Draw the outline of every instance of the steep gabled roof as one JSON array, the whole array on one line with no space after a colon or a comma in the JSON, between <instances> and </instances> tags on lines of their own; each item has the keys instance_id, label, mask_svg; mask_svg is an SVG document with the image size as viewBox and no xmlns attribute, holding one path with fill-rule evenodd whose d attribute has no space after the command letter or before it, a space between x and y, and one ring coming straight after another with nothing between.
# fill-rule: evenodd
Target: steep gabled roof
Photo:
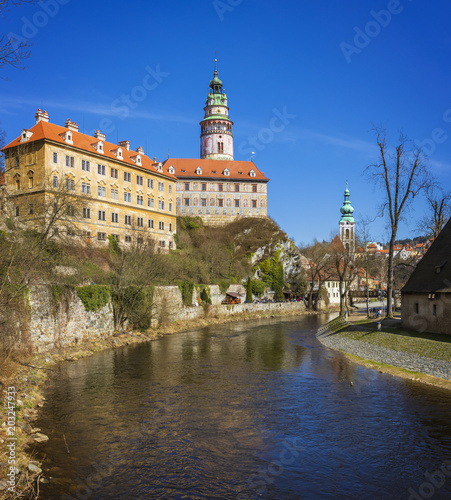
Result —
<instances>
[{"instance_id":1,"label":"steep gabled roof","mask_svg":"<svg viewBox=\"0 0 451 500\"><path fill-rule=\"evenodd\" d=\"M252 161L219 160L203 159L191 159L169 158L163 163L165 170L173 166L175 170L175 174L179 179L196 178L200 179L205 178L210 178L237 181L235 180L260 181L268 182L269 180L256 166ZM195 173L199 166L202 172L201 174ZM228 169L228 175L224 172ZM256 174L252 176L252 170Z\"/></svg>"},{"instance_id":2,"label":"steep gabled roof","mask_svg":"<svg viewBox=\"0 0 451 500\"><path fill-rule=\"evenodd\" d=\"M335 251L340 252L344 252L346 251L344 246L339 236L337 235L336 235L331 243L331 246Z\"/></svg>"},{"instance_id":3,"label":"steep gabled roof","mask_svg":"<svg viewBox=\"0 0 451 500\"><path fill-rule=\"evenodd\" d=\"M419 262L405 286L403 287L402 292L420 292L425 293L445 291L451 291L451 219L450 219Z\"/></svg>"},{"instance_id":4,"label":"steep gabled roof","mask_svg":"<svg viewBox=\"0 0 451 500\"><path fill-rule=\"evenodd\" d=\"M67 132L72 133L72 147L79 149L91 154L98 156L100 162L102 157L104 158L121 161L119 162L154 173L158 173L163 176L176 180L175 176L168 173L166 168L161 172L158 171L153 161L146 155L141 155L141 165L137 165L133 158L137 156L137 152L106 141L97 137L90 136L58 125L41 120L28 130L32 133L30 139L25 142L20 142L21 138L20 136L11 142L1 150L4 151L17 146L34 142L45 139L68 147L68 144L61 135ZM93 145L100 141L103 143L103 154L99 153ZM118 148L122 148L122 158L118 158L114 153Z\"/></svg>"}]
</instances>

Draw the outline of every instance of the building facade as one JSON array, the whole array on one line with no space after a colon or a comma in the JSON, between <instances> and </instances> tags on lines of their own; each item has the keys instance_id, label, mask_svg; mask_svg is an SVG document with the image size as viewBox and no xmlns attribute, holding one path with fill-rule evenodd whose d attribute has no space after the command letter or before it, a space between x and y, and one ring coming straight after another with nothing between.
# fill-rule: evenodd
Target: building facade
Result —
<instances>
[{"instance_id":1,"label":"building facade","mask_svg":"<svg viewBox=\"0 0 451 500\"><path fill-rule=\"evenodd\" d=\"M423 332L431 332L451 335L451 261L450 257L451 239L451 219L450 219L418 263L406 284L401 291L402 302L401 317L403 327Z\"/></svg>"},{"instance_id":2,"label":"building facade","mask_svg":"<svg viewBox=\"0 0 451 500\"><path fill-rule=\"evenodd\" d=\"M82 237L88 242L101 244L107 241L109 235L113 235L120 244L143 243L152 239L162 250L174 247L174 234L176 230L176 177L165 170L163 165L152 161L141 147L131 151L129 141L123 141L118 144L107 142L105 136L97 130L93 137L80 133L76 124L67 119L64 127L50 123L48 113L37 110L36 123L31 129L23 129L19 137L3 148L5 155L5 186L12 204L14 217L27 225L37 227L46 223L46 217L57 217L53 230L74 238ZM58 206L65 213L55 214Z\"/></svg>"},{"instance_id":3,"label":"building facade","mask_svg":"<svg viewBox=\"0 0 451 500\"><path fill-rule=\"evenodd\" d=\"M215 225L227 223L238 217L267 217L267 184L268 180L257 168L253 162L214 160L184 159L169 159L163 164L167 171L177 173L176 198L177 215L186 216L200 216L206 224Z\"/></svg>"},{"instance_id":4,"label":"building facade","mask_svg":"<svg viewBox=\"0 0 451 500\"><path fill-rule=\"evenodd\" d=\"M223 82L219 79L215 60L214 76L210 83L210 89L204 109L204 117L200 123L201 128L200 145L200 159L182 159L170 158L163 163L165 171L177 177L176 200L177 215L188 216L200 216L207 225L218 225L228 223L239 217L267 217L267 184L269 180L252 161L234 161L233 156L233 123L229 117L228 99L223 89Z\"/></svg>"}]
</instances>

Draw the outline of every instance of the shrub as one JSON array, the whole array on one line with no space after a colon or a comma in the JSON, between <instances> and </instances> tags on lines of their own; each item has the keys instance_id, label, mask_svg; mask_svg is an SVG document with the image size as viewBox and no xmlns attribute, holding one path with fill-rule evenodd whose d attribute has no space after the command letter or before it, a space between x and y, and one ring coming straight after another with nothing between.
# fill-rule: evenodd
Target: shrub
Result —
<instances>
[{"instance_id":1,"label":"shrub","mask_svg":"<svg viewBox=\"0 0 451 500\"><path fill-rule=\"evenodd\" d=\"M266 286L266 285L263 281L259 280L253 280L252 283L252 292L254 296L260 297L264 294Z\"/></svg>"},{"instance_id":2,"label":"shrub","mask_svg":"<svg viewBox=\"0 0 451 500\"><path fill-rule=\"evenodd\" d=\"M205 286L201 289L200 297L203 304L212 304L209 287Z\"/></svg>"},{"instance_id":3,"label":"shrub","mask_svg":"<svg viewBox=\"0 0 451 500\"><path fill-rule=\"evenodd\" d=\"M194 287L193 283L188 282L184 281L186 282L182 282L178 285L182 295L182 300L184 305L188 306L192 305L192 299Z\"/></svg>"},{"instance_id":4,"label":"shrub","mask_svg":"<svg viewBox=\"0 0 451 500\"><path fill-rule=\"evenodd\" d=\"M116 255L120 254L121 252L121 248L120 250L119 244L116 238L111 234L108 236L109 251L110 249L111 254Z\"/></svg>"},{"instance_id":5,"label":"shrub","mask_svg":"<svg viewBox=\"0 0 451 500\"><path fill-rule=\"evenodd\" d=\"M111 291L109 286L95 285L89 285L76 288L78 296L82 302L86 311L96 311L100 309L105 306L108 302L111 295Z\"/></svg>"}]
</instances>

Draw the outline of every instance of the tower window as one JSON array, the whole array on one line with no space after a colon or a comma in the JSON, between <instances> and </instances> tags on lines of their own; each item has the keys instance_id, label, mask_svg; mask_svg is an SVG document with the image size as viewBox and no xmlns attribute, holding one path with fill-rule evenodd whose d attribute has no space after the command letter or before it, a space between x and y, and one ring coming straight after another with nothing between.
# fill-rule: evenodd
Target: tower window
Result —
<instances>
[{"instance_id":1,"label":"tower window","mask_svg":"<svg viewBox=\"0 0 451 500\"><path fill-rule=\"evenodd\" d=\"M224 143L222 142L218 142L218 153L223 153L224 151Z\"/></svg>"}]
</instances>

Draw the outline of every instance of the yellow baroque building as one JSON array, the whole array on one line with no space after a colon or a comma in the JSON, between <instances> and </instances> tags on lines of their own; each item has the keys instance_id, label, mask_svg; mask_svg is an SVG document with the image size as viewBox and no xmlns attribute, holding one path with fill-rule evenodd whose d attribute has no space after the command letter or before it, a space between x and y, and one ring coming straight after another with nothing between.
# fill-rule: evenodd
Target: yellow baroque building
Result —
<instances>
[{"instance_id":1,"label":"yellow baroque building","mask_svg":"<svg viewBox=\"0 0 451 500\"><path fill-rule=\"evenodd\" d=\"M38 110L36 114L36 123L31 129L23 129L20 136L2 149L5 154L5 184L12 209L12 217L31 227L51 227L52 231L73 238L83 237L88 243L102 244L106 242L109 235L113 235L120 244L143 243L152 240L162 249L174 248L174 236L176 229L176 177L162 164L151 160L141 147L131 151L129 141L123 141L116 145L106 141L105 136L97 130L93 137L80 133L76 124L67 119L64 127L50 123L47 112ZM50 223L51 216L55 218L55 224Z\"/></svg>"}]
</instances>

